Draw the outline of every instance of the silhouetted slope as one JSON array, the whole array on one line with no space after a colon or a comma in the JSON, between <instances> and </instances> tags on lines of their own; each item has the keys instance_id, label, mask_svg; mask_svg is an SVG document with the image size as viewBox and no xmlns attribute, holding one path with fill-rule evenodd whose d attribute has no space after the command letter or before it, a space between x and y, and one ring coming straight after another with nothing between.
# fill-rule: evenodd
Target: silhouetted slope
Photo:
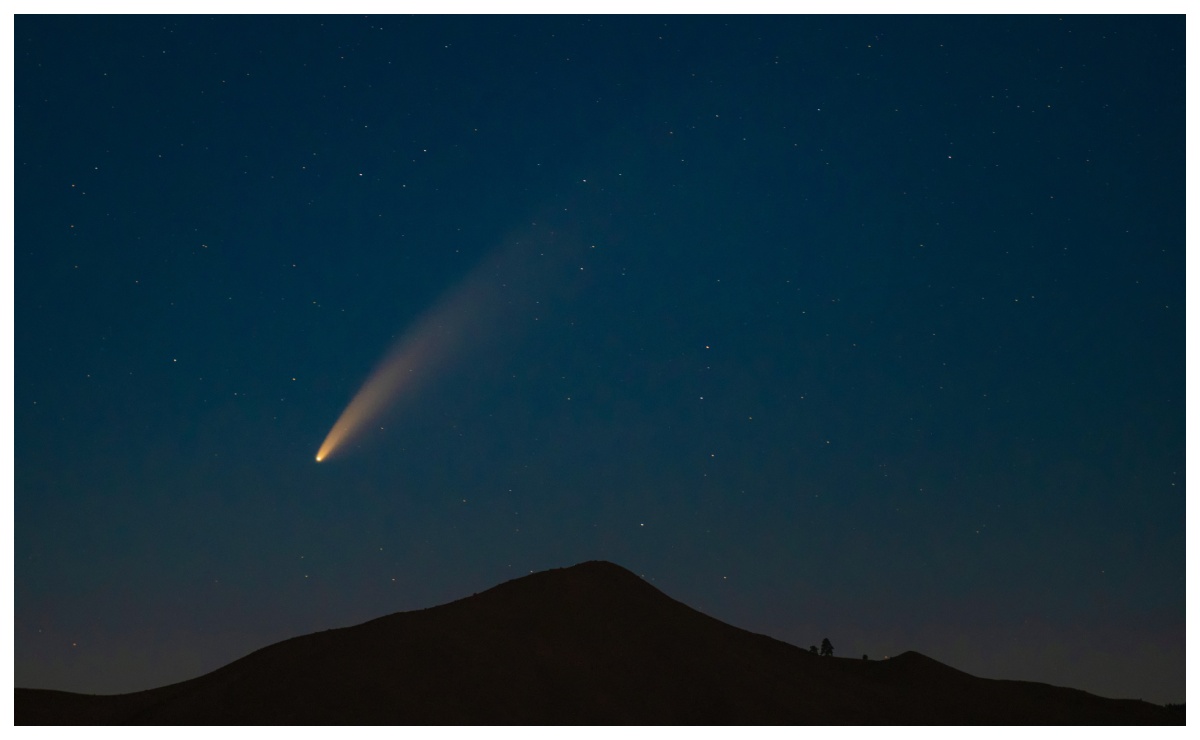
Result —
<instances>
[{"instance_id":1,"label":"silhouetted slope","mask_svg":"<svg viewBox=\"0 0 1200 740\"><path fill-rule=\"evenodd\" d=\"M1111 724L1178 723L1178 716L1145 702L1104 699L1079 691L1040 684L978 679L911 652L885 662L819 657L793 646L721 623L667 597L629 571L607 562L591 562L516 579L478 595L431 609L394 614L358 626L302 636L269 646L218 670L189 681L139 693L105 697L16 689L16 724L731 724L948 724Z\"/></svg>"}]
</instances>

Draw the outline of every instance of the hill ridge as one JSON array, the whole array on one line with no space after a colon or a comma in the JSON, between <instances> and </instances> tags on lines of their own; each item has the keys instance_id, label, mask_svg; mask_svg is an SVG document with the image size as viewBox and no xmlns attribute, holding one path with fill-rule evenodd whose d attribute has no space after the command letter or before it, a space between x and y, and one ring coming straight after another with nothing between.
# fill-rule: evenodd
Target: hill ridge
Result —
<instances>
[{"instance_id":1,"label":"hill ridge","mask_svg":"<svg viewBox=\"0 0 1200 740\"><path fill-rule=\"evenodd\" d=\"M389 614L357 625L298 636L266 646L203 676L148 691L112 696L90 696L34 689L15 689L16 724L1041 724L1178 724L1177 715L1145 702L1105 699L1076 690L1026 682L997 681L974 677L911 650L886 662L818 657L794 645L728 625L674 599L629 570L607 561L590 561L513 578L477 594L426 609Z\"/></svg>"}]
</instances>

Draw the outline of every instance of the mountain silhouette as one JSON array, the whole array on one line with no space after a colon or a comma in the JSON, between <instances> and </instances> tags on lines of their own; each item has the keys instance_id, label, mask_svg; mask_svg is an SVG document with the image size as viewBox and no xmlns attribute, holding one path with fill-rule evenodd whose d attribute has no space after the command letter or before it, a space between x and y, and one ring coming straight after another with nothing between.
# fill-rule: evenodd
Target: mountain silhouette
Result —
<instances>
[{"instance_id":1,"label":"mountain silhouette","mask_svg":"<svg viewBox=\"0 0 1200 740\"><path fill-rule=\"evenodd\" d=\"M912 651L883 662L818 656L795 646L722 623L672 599L627 570L607 562L594 561L522 577L473 596L425 610L392 614L360 625L301 636L274 644L196 679L133 694L99 696L16 688L15 724L86 724L219 725L639 724L1183 724L1182 713L1141 701L1106 699L1077 690L1036 683L976 678Z\"/></svg>"}]
</instances>

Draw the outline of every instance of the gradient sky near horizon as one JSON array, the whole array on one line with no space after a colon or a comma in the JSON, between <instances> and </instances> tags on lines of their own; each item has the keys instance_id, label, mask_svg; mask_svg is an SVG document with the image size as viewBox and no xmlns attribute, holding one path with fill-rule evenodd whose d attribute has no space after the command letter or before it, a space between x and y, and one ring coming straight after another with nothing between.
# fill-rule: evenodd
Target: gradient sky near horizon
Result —
<instances>
[{"instance_id":1,"label":"gradient sky near horizon","mask_svg":"<svg viewBox=\"0 0 1200 740\"><path fill-rule=\"evenodd\" d=\"M977 676L1032 680L1160 703L1185 701L1185 26L1183 17L15 17L14 624L16 686L114 694L197 677L280 639L451 601L529 572L600 558L628 567L673 597L721 620L805 647L828 636L840 656L880 658L912 649ZM421 380L332 459L315 464L317 447L378 362L424 326L440 337L410 353Z\"/></svg>"}]
</instances>

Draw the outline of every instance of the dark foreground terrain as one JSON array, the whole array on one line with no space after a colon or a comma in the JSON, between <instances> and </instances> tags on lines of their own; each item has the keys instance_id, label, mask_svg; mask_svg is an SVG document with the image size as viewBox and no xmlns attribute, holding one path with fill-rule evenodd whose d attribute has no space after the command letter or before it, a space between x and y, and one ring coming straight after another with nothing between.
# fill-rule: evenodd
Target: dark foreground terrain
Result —
<instances>
[{"instance_id":1,"label":"dark foreground terrain","mask_svg":"<svg viewBox=\"0 0 1200 740\"><path fill-rule=\"evenodd\" d=\"M133 694L97 696L18 688L15 693L16 724L883 724L1184 724L1183 713L1136 700L1105 699L1081 691L1036 683L979 679L911 651L886 661L819 657L800 648L727 625L674 601L627 570L607 562L590 562L514 580L469 598L426 610L393 614L357 626L298 637L266 647L216 671L185 682Z\"/></svg>"}]
</instances>

